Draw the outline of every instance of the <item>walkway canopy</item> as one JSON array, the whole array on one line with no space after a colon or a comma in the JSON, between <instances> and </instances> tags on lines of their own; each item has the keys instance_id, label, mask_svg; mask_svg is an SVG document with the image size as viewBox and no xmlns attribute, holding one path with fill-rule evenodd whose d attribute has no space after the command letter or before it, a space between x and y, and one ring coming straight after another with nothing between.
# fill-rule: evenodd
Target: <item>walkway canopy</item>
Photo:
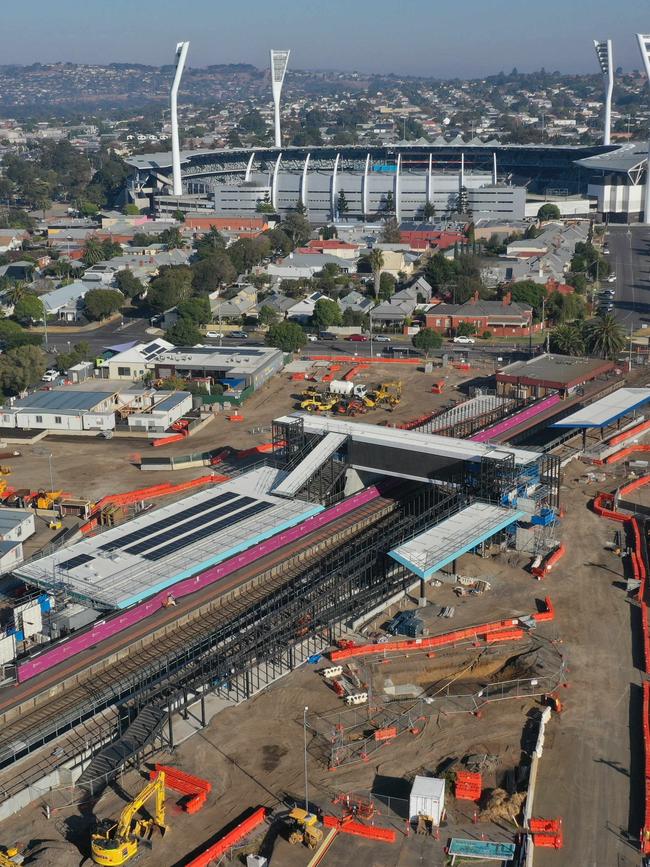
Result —
<instances>
[{"instance_id":1,"label":"walkway canopy","mask_svg":"<svg viewBox=\"0 0 650 867\"><path fill-rule=\"evenodd\" d=\"M453 561L459 556L472 550L524 516L524 512L480 502L476 502L389 552L390 556L422 579L426 579Z\"/></svg>"},{"instance_id":2,"label":"walkway canopy","mask_svg":"<svg viewBox=\"0 0 650 867\"><path fill-rule=\"evenodd\" d=\"M599 428L609 425L650 401L650 388L621 388L616 391L551 425L556 428Z\"/></svg>"}]
</instances>

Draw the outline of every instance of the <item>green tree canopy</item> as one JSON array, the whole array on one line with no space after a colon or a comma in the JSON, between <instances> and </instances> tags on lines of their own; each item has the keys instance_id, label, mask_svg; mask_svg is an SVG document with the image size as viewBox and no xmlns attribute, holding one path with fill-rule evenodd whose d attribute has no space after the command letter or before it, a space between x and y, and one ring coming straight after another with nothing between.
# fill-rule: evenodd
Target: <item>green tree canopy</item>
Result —
<instances>
[{"instance_id":1,"label":"green tree canopy","mask_svg":"<svg viewBox=\"0 0 650 867\"><path fill-rule=\"evenodd\" d=\"M113 313L119 310L124 300L121 292L109 289L92 289L84 296L84 312L89 319L96 320L104 319L108 317Z\"/></svg>"},{"instance_id":2,"label":"green tree canopy","mask_svg":"<svg viewBox=\"0 0 650 867\"><path fill-rule=\"evenodd\" d=\"M537 219L541 222L554 220L558 220L562 217L558 206L552 203L544 203L539 209L537 213Z\"/></svg>"},{"instance_id":3,"label":"green tree canopy","mask_svg":"<svg viewBox=\"0 0 650 867\"><path fill-rule=\"evenodd\" d=\"M551 351L562 355L573 356L583 356L585 353L585 344L581 328L574 325L565 324L559 325L550 332L549 337L549 346Z\"/></svg>"},{"instance_id":4,"label":"green tree canopy","mask_svg":"<svg viewBox=\"0 0 650 867\"><path fill-rule=\"evenodd\" d=\"M541 319L543 305L548 293L545 287L530 280L523 280L511 284L508 288L511 294L513 302L528 304L533 308L533 318L538 321Z\"/></svg>"},{"instance_id":5,"label":"green tree canopy","mask_svg":"<svg viewBox=\"0 0 650 867\"><path fill-rule=\"evenodd\" d=\"M278 321L279 315L275 309L267 305L263 305L260 309L258 318L261 325L273 325Z\"/></svg>"},{"instance_id":6,"label":"green tree canopy","mask_svg":"<svg viewBox=\"0 0 650 867\"><path fill-rule=\"evenodd\" d=\"M473 322L464 321L459 324L456 330L456 334L460 336L472 336L476 334L477 330L476 326Z\"/></svg>"},{"instance_id":7,"label":"green tree canopy","mask_svg":"<svg viewBox=\"0 0 650 867\"><path fill-rule=\"evenodd\" d=\"M14 394L19 393L34 385L39 381L46 369L46 357L43 351L36 346L24 345L9 350L0 357L0 385L5 393Z\"/></svg>"},{"instance_id":8,"label":"green tree canopy","mask_svg":"<svg viewBox=\"0 0 650 867\"><path fill-rule=\"evenodd\" d=\"M34 293L26 293L15 305L13 314L17 321L24 324L30 324L33 322L43 320L45 315L43 302Z\"/></svg>"},{"instance_id":9,"label":"green tree canopy","mask_svg":"<svg viewBox=\"0 0 650 867\"><path fill-rule=\"evenodd\" d=\"M226 247L226 242L224 238L213 224L209 231L204 234L202 238L197 241L195 247L197 258L202 259L212 256L217 253L224 251Z\"/></svg>"},{"instance_id":10,"label":"green tree canopy","mask_svg":"<svg viewBox=\"0 0 650 867\"><path fill-rule=\"evenodd\" d=\"M286 218L281 225L282 230L290 240L293 248L306 244L309 239L311 232L311 228L308 220L302 215L295 211L288 214Z\"/></svg>"},{"instance_id":11,"label":"green tree canopy","mask_svg":"<svg viewBox=\"0 0 650 867\"><path fill-rule=\"evenodd\" d=\"M412 341L414 347L423 351L427 358L432 351L440 348L443 343L442 335L433 329L429 328L423 328L413 336Z\"/></svg>"},{"instance_id":12,"label":"green tree canopy","mask_svg":"<svg viewBox=\"0 0 650 867\"><path fill-rule=\"evenodd\" d=\"M42 337L38 334L32 334L26 331L16 322L10 319L0 319L0 346L6 350L27 345L40 346L42 342Z\"/></svg>"},{"instance_id":13,"label":"green tree canopy","mask_svg":"<svg viewBox=\"0 0 650 867\"><path fill-rule=\"evenodd\" d=\"M162 266L158 276L151 281L147 295L147 303L152 312L161 313L176 306L182 301L190 297L192 290L192 270L187 266Z\"/></svg>"},{"instance_id":14,"label":"green tree canopy","mask_svg":"<svg viewBox=\"0 0 650 867\"><path fill-rule=\"evenodd\" d=\"M385 243L401 243L401 234L397 220L394 218L387 219L384 223L381 234L381 241Z\"/></svg>"},{"instance_id":15,"label":"green tree canopy","mask_svg":"<svg viewBox=\"0 0 650 867\"><path fill-rule=\"evenodd\" d=\"M195 292L213 292L221 286L233 283L237 277L237 271L229 256L224 250L195 262L192 266L192 287Z\"/></svg>"},{"instance_id":16,"label":"green tree canopy","mask_svg":"<svg viewBox=\"0 0 650 867\"><path fill-rule=\"evenodd\" d=\"M181 318L189 320L197 325L204 325L212 322L212 314L208 297L202 297L193 297L180 302L177 308L178 313Z\"/></svg>"},{"instance_id":17,"label":"green tree canopy","mask_svg":"<svg viewBox=\"0 0 650 867\"><path fill-rule=\"evenodd\" d=\"M177 346L194 346L201 341L202 335L195 323L186 318L179 318L175 325L166 330L165 335L165 339Z\"/></svg>"},{"instance_id":18,"label":"green tree canopy","mask_svg":"<svg viewBox=\"0 0 650 867\"><path fill-rule=\"evenodd\" d=\"M132 298L143 294L145 290L143 283L128 269L119 270L115 275L115 280L118 287L125 297Z\"/></svg>"},{"instance_id":19,"label":"green tree canopy","mask_svg":"<svg viewBox=\"0 0 650 867\"><path fill-rule=\"evenodd\" d=\"M169 249L173 249L182 248L185 244L183 236L179 227L173 226L163 230L160 234L160 242L164 244Z\"/></svg>"},{"instance_id":20,"label":"green tree canopy","mask_svg":"<svg viewBox=\"0 0 650 867\"><path fill-rule=\"evenodd\" d=\"M307 339L304 331L301 326L296 323L290 322L283 322L272 325L266 335L266 343L285 352L297 352L305 346Z\"/></svg>"},{"instance_id":21,"label":"green tree canopy","mask_svg":"<svg viewBox=\"0 0 650 867\"><path fill-rule=\"evenodd\" d=\"M585 334L585 340L587 349L590 354L609 359L616 359L625 346L625 332L613 315L607 313L604 317L599 316L586 323Z\"/></svg>"},{"instance_id":22,"label":"green tree canopy","mask_svg":"<svg viewBox=\"0 0 650 867\"><path fill-rule=\"evenodd\" d=\"M385 272L380 274L379 297L380 299L386 301L395 293L396 281L392 274L391 274Z\"/></svg>"},{"instance_id":23,"label":"green tree canopy","mask_svg":"<svg viewBox=\"0 0 650 867\"><path fill-rule=\"evenodd\" d=\"M384 256L382 250L377 247L373 248L368 256L368 264L373 275L375 300L378 302L381 285L381 272L384 265Z\"/></svg>"},{"instance_id":24,"label":"green tree canopy","mask_svg":"<svg viewBox=\"0 0 650 867\"><path fill-rule=\"evenodd\" d=\"M337 302L327 298L321 298L316 301L312 320L315 326L324 330L331 326L337 326L341 324L342 320L342 312Z\"/></svg>"}]
</instances>

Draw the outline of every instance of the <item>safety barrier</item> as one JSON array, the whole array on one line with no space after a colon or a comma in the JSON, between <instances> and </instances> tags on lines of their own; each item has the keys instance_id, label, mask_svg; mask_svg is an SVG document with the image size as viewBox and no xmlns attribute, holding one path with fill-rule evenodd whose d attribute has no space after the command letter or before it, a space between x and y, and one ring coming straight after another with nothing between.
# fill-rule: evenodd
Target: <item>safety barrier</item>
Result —
<instances>
[{"instance_id":1,"label":"safety barrier","mask_svg":"<svg viewBox=\"0 0 650 867\"><path fill-rule=\"evenodd\" d=\"M646 453L650 452L650 445L635 445L626 447L618 451L604 459L603 463L609 465L622 461L630 455L634 453Z\"/></svg>"},{"instance_id":2,"label":"safety barrier","mask_svg":"<svg viewBox=\"0 0 650 867\"><path fill-rule=\"evenodd\" d=\"M168 436L151 440L151 446L155 448L182 441L187 438L189 432L185 431L186 432L172 434Z\"/></svg>"},{"instance_id":3,"label":"safety barrier","mask_svg":"<svg viewBox=\"0 0 650 867\"><path fill-rule=\"evenodd\" d=\"M523 629L513 629L490 633L485 636L485 641L489 644L506 642L520 639L524 637L525 633Z\"/></svg>"},{"instance_id":4,"label":"safety barrier","mask_svg":"<svg viewBox=\"0 0 650 867\"><path fill-rule=\"evenodd\" d=\"M480 799L482 790L482 778L481 774L467 771L457 771L455 782L455 797L459 800L464 800L477 801Z\"/></svg>"},{"instance_id":5,"label":"safety barrier","mask_svg":"<svg viewBox=\"0 0 650 867\"><path fill-rule=\"evenodd\" d=\"M557 562L566 554L566 547L561 543L557 548L555 548L539 566L535 567L530 572L539 578L546 576L552 569Z\"/></svg>"},{"instance_id":6,"label":"safety barrier","mask_svg":"<svg viewBox=\"0 0 650 867\"><path fill-rule=\"evenodd\" d=\"M544 601L545 609L544 611L535 613L532 616L536 622L546 622L553 621L555 617L555 610L550 597L546 596Z\"/></svg>"},{"instance_id":7,"label":"safety barrier","mask_svg":"<svg viewBox=\"0 0 650 867\"><path fill-rule=\"evenodd\" d=\"M486 638L491 633L511 633L518 625L518 619L508 619L457 630L434 637L395 641L381 644L355 645L332 651L329 655L332 662L357 656L378 655L398 651L419 651L444 646L462 641Z\"/></svg>"},{"instance_id":8,"label":"safety barrier","mask_svg":"<svg viewBox=\"0 0 650 867\"><path fill-rule=\"evenodd\" d=\"M323 818L323 825L328 828L336 828L341 832L366 838L372 840L391 843L395 843L397 836L395 830L371 826L367 826L353 820L348 817L340 818L333 816L325 815Z\"/></svg>"},{"instance_id":9,"label":"safety barrier","mask_svg":"<svg viewBox=\"0 0 650 867\"><path fill-rule=\"evenodd\" d=\"M345 381L350 381L354 379L361 371L368 368L367 364L363 363L354 366L344 374L343 379Z\"/></svg>"},{"instance_id":10,"label":"safety barrier","mask_svg":"<svg viewBox=\"0 0 650 867\"><path fill-rule=\"evenodd\" d=\"M382 357L372 358L369 357L364 359L364 365L375 364L409 364L422 365L423 359L419 357L417 358L393 358L391 359ZM359 360L358 357L349 356L313 355L308 357L310 361L322 361L357 364Z\"/></svg>"},{"instance_id":11,"label":"safety barrier","mask_svg":"<svg viewBox=\"0 0 650 867\"><path fill-rule=\"evenodd\" d=\"M644 421L644 422L624 432L613 437L607 441L609 446L613 446L622 443L631 438L639 435L650 429L650 421Z\"/></svg>"},{"instance_id":12,"label":"safety barrier","mask_svg":"<svg viewBox=\"0 0 650 867\"><path fill-rule=\"evenodd\" d=\"M174 767L156 763L155 770L149 772L149 778L154 781L161 772L165 774L165 786L188 797L181 803L181 809L189 814L193 814L197 812L205 805L208 795L212 788L212 784L208 781Z\"/></svg>"},{"instance_id":13,"label":"safety barrier","mask_svg":"<svg viewBox=\"0 0 650 867\"><path fill-rule=\"evenodd\" d=\"M250 816L241 822L231 831L195 858L188 862L186 867L208 867L209 864L226 854L230 849L265 821L267 811L265 807L260 807Z\"/></svg>"}]
</instances>

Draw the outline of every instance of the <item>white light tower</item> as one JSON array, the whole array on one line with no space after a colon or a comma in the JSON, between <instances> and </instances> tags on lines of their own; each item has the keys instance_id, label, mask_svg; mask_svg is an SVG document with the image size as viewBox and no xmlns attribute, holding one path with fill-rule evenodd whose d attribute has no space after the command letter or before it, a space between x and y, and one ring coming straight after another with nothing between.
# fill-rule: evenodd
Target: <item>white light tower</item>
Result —
<instances>
[{"instance_id":1,"label":"white light tower","mask_svg":"<svg viewBox=\"0 0 650 867\"><path fill-rule=\"evenodd\" d=\"M289 60L290 50L280 50L270 49L270 55L272 91L274 106L274 124L275 146L281 148L280 104L280 98L284 79Z\"/></svg>"},{"instance_id":2,"label":"white light tower","mask_svg":"<svg viewBox=\"0 0 650 867\"><path fill-rule=\"evenodd\" d=\"M180 159L180 152L177 107L177 98L180 82L184 68L190 43L186 41L177 44L175 57L176 69L171 91L171 124L173 195L178 196L182 196L182 189Z\"/></svg>"},{"instance_id":3,"label":"white light tower","mask_svg":"<svg viewBox=\"0 0 650 867\"><path fill-rule=\"evenodd\" d=\"M644 34L637 34L637 39L649 84L650 84L650 35ZM646 169L645 187L644 208L643 223L650 224L650 144L649 142Z\"/></svg>"},{"instance_id":4,"label":"white light tower","mask_svg":"<svg viewBox=\"0 0 650 867\"><path fill-rule=\"evenodd\" d=\"M603 145L610 145L611 114L611 110L614 79L614 75L612 49L612 43L611 39L600 41L594 39L594 46L596 53L605 81L605 112Z\"/></svg>"}]
</instances>

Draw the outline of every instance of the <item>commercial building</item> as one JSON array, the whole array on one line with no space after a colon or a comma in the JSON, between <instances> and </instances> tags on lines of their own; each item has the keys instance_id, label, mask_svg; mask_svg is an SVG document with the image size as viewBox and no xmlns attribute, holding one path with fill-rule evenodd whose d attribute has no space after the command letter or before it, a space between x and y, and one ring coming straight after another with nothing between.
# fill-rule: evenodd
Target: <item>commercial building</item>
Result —
<instances>
[{"instance_id":1,"label":"commercial building","mask_svg":"<svg viewBox=\"0 0 650 867\"><path fill-rule=\"evenodd\" d=\"M143 377L148 371L152 370L156 358L162 353L173 349L173 344L161 338L157 338L149 343L141 343L125 344L123 348L117 347L120 351L111 354L110 357L97 359L96 363L98 376L103 379L134 381Z\"/></svg>"},{"instance_id":2,"label":"commercial building","mask_svg":"<svg viewBox=\"0 0 650 867\"><path fill-rule=\"evenodd\" d=\"M178 347L162 354L155 359L154 366L156 378L163 379L173 376L178 376L188 379L208 379L214 382L240 382L241 390L248 389L256 390L283 368L284 358L280 350L271 348L242 346L243 347Z\"/></svg>"},{"instance_id":3,"label":"commercial building","mask_svg":"<svg viewBox=\"0 0 650 867\"><path fill-rule=\"evenodd\" d=\"M575 391L586 383L599 378L604 378L611 374L615 367L614 362L600 359L577 357L549 354L544 354L526 361L518 361L499 370L496 375L497 393L504 396L533 397L541 397L554 391L566 396Z\"/></svg>"}]
</instances>

